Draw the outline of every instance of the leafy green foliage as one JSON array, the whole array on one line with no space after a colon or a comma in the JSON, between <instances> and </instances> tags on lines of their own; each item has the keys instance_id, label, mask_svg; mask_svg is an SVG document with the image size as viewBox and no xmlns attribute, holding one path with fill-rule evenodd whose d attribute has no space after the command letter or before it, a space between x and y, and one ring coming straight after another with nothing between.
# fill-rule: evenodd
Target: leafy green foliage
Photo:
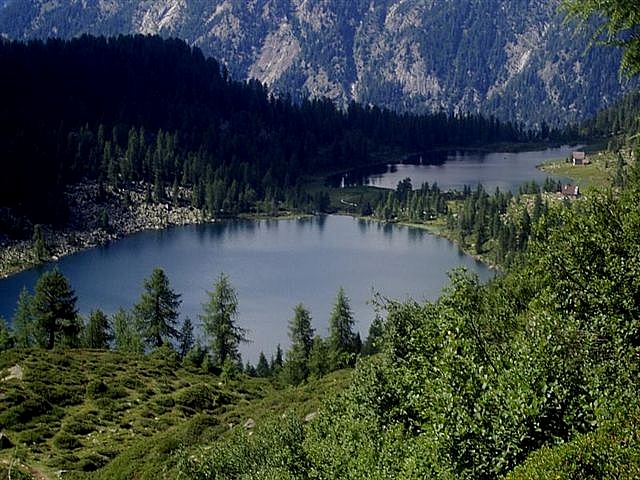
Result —
<instances>
[{"instance_id":1,"label":"leafy green foliage","mask_svg":"<svg viewBox=\"0 0 640 480\"><path fill-rule=\"evenodd\" d=\"M512 478L536 478L554 476L561 478L633 478L637 473L638 356L639 352L640 279L640 184L632 168L628 186L621 192L595 191L571 205L555 204L531 226L528 252L503 275L484 285L465 271L452 271L450 285L439 300L425 303L388 301L384 306L385 319L376 327L379 353L359 360L350 388L342 395L325 402L315 419L306 424L297 438L296 457L307 466L304 474L289 467L278 475L293 478L495 478L511 473ZM203 451L188 467L190 472L203 475L211 470L203 465L242 466L244 472L258 472L268 464L268 455L252 450L258 445L277 453L282 446L276 442L280 433L259 433L236 440L234 453L217 449L214 456Z\"/></svg>"},{"instance_id":2,"label":"leafy green foliage","mask_svg":"<svg viewBox=\"0 0 640 480\"><path fill-rule=\"evenodd\" d=\"M564 445L555 448L545 447L533 453L525 462L506 477L509 480L524 480L540 478L542 472L545 477L566 480L578 478L585 479L592 479L613 478L623 480L637 479L640 474L640 439L638 435L640 428L639 420L637 412L624 419L606 424L591 433L579 435L573 440Z\"/></svg>"},{"instance_id":3,"label":"leafy green foliage","mask_svg":"<svg viewBox=\"0 0 640 480\"><path fill-rule=\"evenodd\" d=\"M605 2L593 0L564 0L562 4L564 9L571 18L578 18L585 24L591 17L596 17L600 20L604 17L597 34L605 33L605 38L602 43L623 48L621 70L630 76L640 74L640 38L639 34L640 24L640 14L635 3L628 0L616 0ZM601 41L596 34L594 40Z\"/></svg>"}]
</instances>

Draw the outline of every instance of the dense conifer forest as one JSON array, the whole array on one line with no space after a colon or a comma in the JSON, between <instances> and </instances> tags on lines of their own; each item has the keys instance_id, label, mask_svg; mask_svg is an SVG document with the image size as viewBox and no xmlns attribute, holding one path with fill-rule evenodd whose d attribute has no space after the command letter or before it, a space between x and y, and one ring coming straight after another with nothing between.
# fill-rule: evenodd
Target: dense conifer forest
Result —
<instances>
[{"instance_id":1,"label":"dense conifer forest","mask_svg":"<svg viewBox=\"0 0 640 480\"><path fill-rule=\"evenodd\" d=\"M156 201L164 200L166 189L191 188L193 205L215 217L255 210L259 201L270 205L287 200L293 208L313 205L313 201L299 186L304 175L324 173L372 163L379 154L392 151L421 152L438 148L475 146L495 142L522 142L561 137L559 132L525 130L522 126L476 115L402 115L353 103L344 112L325 99L294 104L286 97L272 97L258 81L242 82L231 81L222 66L181 41L144 36L124 36L108 39L86 36L68 41L0 42L0 66L5 73L0 80L0 144L4 173L0 180L0 202L39 223L64 223L66 210L61 193L69 183L91 180L119 188L138 181L154 185L149 195Z\"/></svg>"}]
</instances>

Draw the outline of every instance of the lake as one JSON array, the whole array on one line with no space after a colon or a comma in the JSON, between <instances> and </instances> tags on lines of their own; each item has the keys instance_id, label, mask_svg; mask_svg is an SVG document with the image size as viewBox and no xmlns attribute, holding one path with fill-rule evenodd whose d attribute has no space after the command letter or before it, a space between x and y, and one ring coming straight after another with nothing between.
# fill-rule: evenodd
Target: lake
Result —
<instances>
[{"instance_id":1,"label":"lake","mask_svg":"<svg viewBox=\"0 0 640 480\"><path fill-rule=\"evenodd\" d=\"M106 246L84 251L61 259L56 265L68 278L78 297L78 308L83 315L98 307L110 315L120 307L128 309L141 297L143 280L158 266L164 269L174 290L182 295L182 317L189 316L197 325L202 303L206 301L206 290L212 290L214 282L221 272L227 274L238 293L240 326L248 329L252 343L241 347L242 358L255 363L261 349L270 357L279 342L286 351L289 344L287 329L296 304L303 303L311 312L317 333L327 336L329 315L339 287L343 286L350 301L358 329L364 339L375 314L370 302L374 291L391 299L437 299L447 282L447 272L461 265L478 274L483 281L494 275L487 267L464 254L451 242L428 234L419 229L362 220L341 216L323 216L310 218L270 221L233 221L144 232L130 236ZM31 290L44 268L27 271L0 281L0 314L9 320L13 315L18 294L24 286Z\"/></svg>"},{"instance_id":2,"label":"lake","mask_svg":"<svg viewBox=\"0 0 640 480\"><path fill-rule=\"evenodd\" d=\"M492 194L498 186L503 191L511 191L516 193L521 185L532 180L542 184L550 175L537 169L538 165L550 160L567 158L576 147L565 146L546 150L511 153L481 153L459 152L445 153L439 152L408 157L403 163L394 163L355 170L332 180L334 184L347 186L366 185L383 188L396 189L398 183L407 177L411 179L414 188L419 188L423 183L436 184L443 190L463 190L465 185L473 187L480 183ZM558 177L552 177L565 183L570 183L569 179Z\"/></svg>"}]
</instances>

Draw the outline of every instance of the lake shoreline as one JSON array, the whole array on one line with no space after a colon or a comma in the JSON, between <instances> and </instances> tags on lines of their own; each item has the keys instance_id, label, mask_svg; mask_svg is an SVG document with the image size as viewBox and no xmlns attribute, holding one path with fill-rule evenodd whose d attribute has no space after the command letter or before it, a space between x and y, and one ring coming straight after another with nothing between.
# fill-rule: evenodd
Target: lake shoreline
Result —
<instances>
[{"instance_id":1,"label":"lake shoreline","mask_svg":"<svg viewBox=\"0 0 640 480\"><path fill-rule=\"evenodd\" d=\"M147 230L157 230L174 226L207 223L215 220L206 219L202 211L188 205L186 201L188 191L180 192L176 203L170 202L147 202L147 186L143 184L135 184L126 189L118 189L101 186L94 182L69 186L65 194L69 210L69 219L63 228L47 225L41 226L46 249L46 255L39 259L36 253L33 240L6 239L0 247L0 278L5 278L18 273L81 251L105 245L132 234Z\"/></svg>"},{"instance_id":2,"label":"lake shoreline","mask_svg":"<svg viewBox=\"0 0 640 480\"><path fill-rule=\"evenodd\" d=\"M49 255L41 261L37 261L33 240L12 240L0 246L0 280L21 272L57 261L63 257L102 246L135 234L152 230L162 230L178 226L211 224L229 220L287 220L313 217L318 215L290 212L280 215L242 214L222 219L207 218L202 210L191 207L178 207L168 203L148 204L141 200L139 191L123 190L119 192L110 192L118 198L129 196L133 202L128 208L129 214L110 221L111 228L79 229L69 225L63 229L57 229L49 225L42 226ZM72 210L73 215L87 216L105 206L101 203L90 203L86 199L96 196L90 192L96 188L95 184L74 186L72 196L81 199ZM465 250L451 236L428 225L406 222L391 222L399 225L421 229L434 236L446 239L458 247L460 251L495 270L500 268L486 259ZM374 221L382 224L389 223L382 220L358 215L347 211L338 210L327 215L338 215ZM95 224L97 220L93 218L87 224ZM80 206L85 212L78 212ZM77 195L80 190L84 195Z\"/></svg>"},{"instance_id":3,"label":"lake shoreline","mask_svg":"<svg viewBox=\"0 0 640 480\"><path fill-rule=\"evenodd\" d=\"M312 216L310 214L287 212L281 215L243 214L221 218L209 218L203 210L190 206L188 201L191 193L187 188L180 191L176 202L150 202L146 200L147 185L138 184L126 189L116 189L108 187L100 187L96 182L70 186L65 194L70 208L70 221L61 229L48 224L41 226L45 241L47 256L39 260L36 254L33 240L17 239L6 239L0 243L0 280L24 271L56 261L63 257L94 248L100 247L134 234L152 230L161 230L178 226L211 224L227 220L241 219L250 220L279 220Z\"/></svg>"}]
</instances>

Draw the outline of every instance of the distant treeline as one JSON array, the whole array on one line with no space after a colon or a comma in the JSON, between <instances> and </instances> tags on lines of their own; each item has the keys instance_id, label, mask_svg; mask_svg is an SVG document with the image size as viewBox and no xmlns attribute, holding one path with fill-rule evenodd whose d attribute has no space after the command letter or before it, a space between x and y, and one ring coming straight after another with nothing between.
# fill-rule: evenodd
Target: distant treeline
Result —
<instances>
[{"instance_id":1,"label":"distant treeline","mask_svg":"<svg viewBox=\"0 0 640 480\"><path fill-rule=\"evenodd\" d=\"M611 107L601 111L591 119L583 123L580 128L580 132L583 136L608 138L619 135L630 135L637 134L640 130L640 90L636 90L620 99Z\"/></svg>"},{"instance_id":2,"label":"distant treeline","mask_svg":"<svg viewBox=\"0 0 640 480\"><path fill-rule=\"evenodd\" d=\"M3 171L0 177L0 204L41 223L66 221L66 210L61 193L67 184L90 178L119 187L138 180L153 184L154 200L160 200L169 187L187 186L193 189L193 204L216 216L254 210L258 201L271 206L288 199L292 207L312 204L315 200L300 189L301 176L355 167L372 162L372 155L395 149L414 152L449 146L475 146L495 142L526 142L547 139L563 140L563 133L543 128L538 132L491 117L438 114L415 116L352 103L344 112L325 98L296 104L287 97L276 98L258 81L240 82L231 80L222 65L179 40L145 36L121 36L114 38L84 36L70 41L56 39L23 43L0 40L0 155Z\"/></svg>"}]
</instances>

